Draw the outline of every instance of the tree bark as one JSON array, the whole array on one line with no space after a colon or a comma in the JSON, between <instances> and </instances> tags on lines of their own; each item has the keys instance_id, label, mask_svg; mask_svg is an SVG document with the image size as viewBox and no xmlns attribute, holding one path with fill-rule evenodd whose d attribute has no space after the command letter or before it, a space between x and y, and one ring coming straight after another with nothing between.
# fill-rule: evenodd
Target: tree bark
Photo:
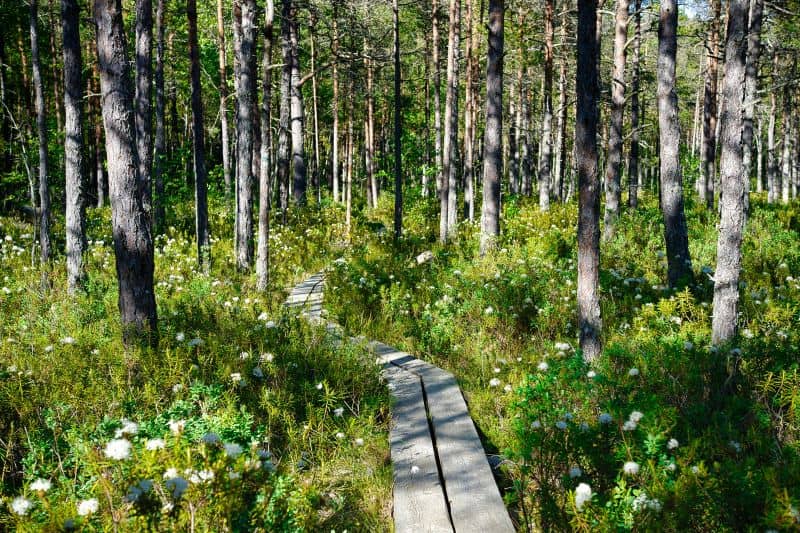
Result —
<instances>
[{"instance_id":1,"label":"tree bark","mask_svg":"<svg viewBox=\"0 0 800 533\"><path fill-rule=\"evenodd\" d=\"M566 46L567 23L568 19L566 9L561 19L560 38L560 45L561 53L559 63L559 101L556 143L555 172L554 172L556 183L555 192L555 196L558 201L564 201L564 180L566 169L567 152L566 146L567 103L567 68L568 54Z\"/></svg>"},{"instance_id":2,"label":"tree bark","mask_svg":"<svg viewBox=\"0 0 800 533\"><path fill-rule=\"evenodd\" d=\"M316 190L317 199L318 203L321 199L320 166L320 137L319 128L318 105L317 77L316 70L316 49L315 45L316 37L316 17L312 12L311 21L309 28L310 32L311 71L312 93L313 136L314 150L314 158L315 164L312 175L312 183Z\"/></svg>"},{"instance_id":3,"label":"tree bark","mask_svg":"<svg viewBox=\"0 0 800 533\"><path fill-rule=\"evenodd\" d=\"M79 34L79 8L76 0L61 0L64 76L65 130L66 231L66 259L68 291L72 295L81 288L85 275L83 260L83 255L86 248L85 223L84 211L85 207L82 116L82 61Z\"/></svg>"},{"instance_id":4,"label":"tree bark","mask_svg":"<svg viewBox=\"0 0 800 533\"><path fill-rule=\"evenodd\" d=\"M662 212L665 229L665 239L668 269L668 282L671 287L689 283L692 277L691 262L688 245L688 234L684 210L681 169L679 155L680 132L678 118L678 104L675 86L675 70L676 66L678 17L676 0L662 0L660 12L658 70L658 91L660 174Z\"/></svg>"},{"instance_id":5,"label":"tree bark","mask_svg":"<svg viewBox=\"0 0 800 533\"><path fill-rule=\"evenodd\" d=\"M544 35L545 39L544 52L544 81L542 106L541 154L539 164L539 206L541 211L548 211L550 204L552 141L552 117L553 113L552 106L553 64L554 14L554 0L545 0L544 7Z\"/></svg>"},{"instance_id":6,"label":"tree bark","mask_svg":"<svg viewBox=\"0 0 800 533\"><path fill-rule=\"evenodd\" d=\"M770 97L770 109L767 136L767 173L768 203L773 203L777 201L778 197L778 164L776 154L775 134L777 103L776 89L769 91ZM773 88L776 82L778 67L778 54L773 52L773 67L772 76Z\"/></svg>"},{"instance_id":7,"label":"tree bark","mask_svg":"<svg viewBox=\"0 0 800 533\"><path fill-rule=\"evenodd\" d=\"M455 235L457 215L457 178L458 108L459 71L458 66L460 14L460 0L450 0L447 66L447 88L445 106L445 121L443 145L443 169L441 211L440 232L440 241L445 242Z\"/></svg>"},{"instance_id":8,"label":"tree bark","mask_svg":"<svg viewBox=\"0 0 800 533\"><path fill-rule=\"evenodd\" d=\"M714 287L712 333L712 344L717 345L733 340L737 332L739 292L739 279L741 268L741 245L745 222L745 201L748 190L748 178L743 169L742 130L743 100L745 95L748 13L748 0L731 0L729 6L721 117L720 196L720 222L717 249L717 264L714 276Z\"/></svg>"},{"instance_id":9,"label":"tree bark","mask_svg":"<svg viewBox=\"0 0 800 533\"><path fill-rule=\"evenodd\" d=\"M717 98L717 87L719 48L719 34L720 0L710 0L711 16L708 40L708 54L705 79L703 125L703 143L701 153L701 178L700 197L709 209L713 208L716 148Z\"/></svg>"},{"instance_id":10,"label":"tree bark","mask_svg":"<svg viewBox=\"0 0 800 533\"><path fill-rule=\"evenodd\" d=\"M223 173L225 192L225 197L228 198L230 194L232 180L231 173L229 129L227 106L228 93L227 78L227 60L223 8L223 0L217 0L217 38L218 50L219 72L220 82L219 87L221 135Z\"/></svg>"},{"instance_id":11,"label":"tree bark","mask_svg":"<svg viewBox=\"0 0 800 533\"><path fill-rule=\"evenodd\" d=\"M195 180L195 215L198 264L207 271L210 269L211 255L208 221L207 190L207 175L205 159L202 93L198 38L197 31L197 17L196 0L187 0L188 33L191 76L191 95L194 174Z\"/></svg>"},{"instance_id":12,"label":"tree bark","mask_svg":"<svg viewBox=\"0 0 800 533\"><path fill-rule=\"evenodd\" d=\"M615 20L614 61L612 76L610 126L608 145L608 154L606 164L606 200L603 239L610 240L614 235L615 227L618 221L621 201L621 169L623 138L623 118L625 103L625 73L627 38L627 28L629 4L629 0L617 0Z\"/></svg>"},{"instance_id":13,"label":"tree bark","mask_svg":"<svg viewBox=\"0 0 800 533\"><path fill-rule=\"evenodd\" d=\"M641 0L634 0L634 33L632 63L631 98L631 136L628 166L629 192L628 204L631 209L636 208L638 204L638 186L641 181L639 165L640 130L640 118L639 114L640 104L639 98L640 86L640 60L641 38Z\"/></svg>"},{"instance_id":14,"label":"tree bark","mask_svg":"<svg viewBox=\"0 0 800 533\"><path fill-rule=\"evenodd\" d=\"M596 48L599 44L597 38L596 0L578 0L578 31L576 81L577 102L576 111L575 157L577 164L579 213L577 237L578 243L577 291L579 340L584 360L591 361L600 356L602 324L599 301L599 270L600 252L599 248L600 234L600 182L598 174L597 131L598 112L597 103L599 91Z\"/></svg>"},{"instance_id":15,"label":"tree bark","mask_svg":"<svg viewBox=\"0 0 800 533\"><path fill-rule=\"evenodd\" d=\"M464 139L464 216L469 220L474 220L474 192L473 149L474 145L473 130L473 112L472 108L473 100L473 64L474 60L473 35L473 6L474 0L466 0L466 35L465 42L466 54L465 75L466 79L465 84Z\"/></svg>"},{"instance_id":16,"label":"tree bark","mask_svg":"<svg viewBox=\"0 0 800 533\"><path fill-rule=\"evenodd\" d=\"M253 117L255 86L255 74L252 69L255 40L255 23L256 9L255 0L234 0L234 18L239 27L239 37L235 43L235 53L238 61L237 112L237 233L237 266L239 270L249 270L253 259L253 222L252 218L253 200L252 184L253 178L252 167L253 145Z\"/></svg>"},{"instance_id":17,"label":"tree bark","mask_svg":"<svg viewBox=\"0 0 800 533\"><path fill-rule=\"evenodd\" d=\"M38 13L38 0L31 0L29 13L31 50L32 82L34 87L36 119L38 139L39 167L39 200L40 216L39 220L40 242L40 255L42 263L48 263L51 251L50 232L50 200L48 178L48 139L44 92L39 54L37 21Z\"/></svg>"},{"instance_id":18,"label":"tree bark","mask_svg":"<svg viewBox=\"0 0 800 533\"><path fill-rule=\"evenodd\" d=\"M443 169L441 99L440 58L439 15L439 7L438 0L432 0L432 36L433 48L432 52L433 72L433 96L434 118L434 144L436 175L436 191L441 201L444 187L443 184Z\"/></svg>"},{"instance_id":19,"label":"tree bark","mask_svg":"<svg viewBox=\"0 0 800 533\"><path fill-rule=\"evenodd\" d=\"M271 198L270 152L267 138L262 138L260 161L261 166L259 196L259 224L256 267L257 279L257 289L264 292L269 284L269 246L270 224ZM271 75L271 60L273 40L274 5L272 0L267 0L265 14L264 39L262 66L262 88L261 123L262 137L270 135Z\"/></svg>"},{"instance_id":20,"label":"tree bark","mask_svg":"<svg viewBox=\"0 0 800 533\"><path fill-rule=\"evenodd\" d=\"M288 21L289 14L287 1L282 2L281 40L283 65L281 73L279 123L278 152L277 170L280 193L279 203L281 211L282 223L285 225L288 206L290 161L289 146L291 103L291 67L292 57L290 33Z\"/></svg>"},{"instance_id":21,"label":"tree bark","mask_svg":"<svg viewBox=\"0 0 800 533\"><path fill-rule=\"evenodd\" d=\"M151 176L152 160L152 126L151 103L152 63L152 0L137 0L135 4L136 14L135 38L136 42L136 70L135 117L137 148L139 163L138 174L144 208L147 215L151 218L152 192Z\"/></svg>"},{"instance_id":22,"label":"tree bark","mask_svg":"<svg viewBox=\"0 0 800 533\"><path fill-rule=\"evenodd\" d=\"M157 0L156 19L156 57L154 78L155 82L155 140L154 145L153 178L155 185L155 199L154 203L155 211L154 222L155 234L159 234L164 225L165 215L165 205L166 201L164 183L166 148L165 119L165 111L166 101L165 97L164 76L165 42L164 37L165 27L164 22L165 0Z\"/></svg>"},{"instance_id":23,"label":"tree bark","mask_svg":"<svg viewBox=\"0 0 800 533\"><path fill-rule=\"evenodd\" d=\"M332 41L331 45L333 58L332 71L332 144L331 150L332 154L332 172L331 177L333 198L334 202L340 201L339 182L340 175L339 172L339 94L338 75L338 49L339 45L338 24L338 0L333 0L332 31Z\"/></svg>"},{"instance_id":24,"label":"tree bark","mask_svg":"<svg viewBox=\"0 0 800 533\"><path fill-rule=\"evenodd\" d=\"M365 36L363 42L364 64L366 75L366 92L365 96L366 102L365 133L364 131L365 143L365 169L367 181L367 204L372 208L377 207L377 187L375 182L374 161L374 107L373 84L373 70L367 36Z\"/></svg>"},{"instance_id":25,"label":"tree bark","mask_svg":"<svg viewBox=\"0 0 800 533\"><path fill-rule=\"evenodd\" d=\"M138 167L133 108L133 89L130 76L123 24L121 0L94 0L94 9L105 131L116 264L119 288L119 305L124 339L127 345L138 339L149 340L151 345L157 344L157 318L153 279L154 266L153 243L137 177Z\"/></svg>"},{"instance_id":26,"label":"tree bark","mask_svg":"<svg viewBox=\"0 0 800 533\"><path fill-rule=\"evenodd\" d=\"M402 183L401 118L402 106L401 95L400 31L399 10L398 0L393 0L394 30L394 154L395 158L394 165L394 236L395 242L399 241L402 233L402 205L403 199ZM377 204L377 194L374 200ZM372 136L371 130L368 135Z\"/></svg>"},{"instance_id":27,"label":"tree bark","mask_svg":"<svg viewBox=\"0 0 800 533\"><path fill-rule=\"evenodd\" d=\"M484 138L483 202L482 207L481 224L480 252L482 256L495 246L500 232L500 185L503 172L502 165L502 112L504 37L504 15L505 9L503 0L489 0L488 42L486 115Z\"/></svg>"},{"instance_id":28,"label":"tree bark","mask_svg":"<svg viewBox=\"0 0 800 533\"><path fill-rule=\"evenodd\" d=\"M296 8L292 0L283 0L284 6L284 13L288 14L288 22L290 35L291 53L291 129L292 151L293 181L293 198L298 204L304 205L306 201L307 177L304 148L304 107L302 93L302 89L300 85L300 73L298 49L298 33ZM285 17L283 22L287 21Z\"/></svg>"},{"instance_id":29,"label":"tree bark","mask_svg":"<svg viewBox=\"0 0 800 533\"><path fill-rule=\"evenodd\" d=\"M792 111L791 100L791 88L789 83L785 83L783 90L783 101L782 118L781 122L783 131L782 146L783 153L782 157L781 186L781 199L783 204L787 204L790 200L791 176L791 123L790 125Z\"/></svg>"}]
</instances>

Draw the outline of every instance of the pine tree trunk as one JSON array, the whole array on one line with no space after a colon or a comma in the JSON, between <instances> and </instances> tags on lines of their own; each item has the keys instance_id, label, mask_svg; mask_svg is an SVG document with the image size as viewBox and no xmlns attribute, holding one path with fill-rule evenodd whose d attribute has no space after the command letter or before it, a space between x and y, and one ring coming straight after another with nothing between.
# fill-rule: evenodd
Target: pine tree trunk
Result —
<instances>
[{"instance_id":1,"label":"pine tree trunk","mask_svg":"<svg viewBox=\"0 0 800 533\"><path fill-rule=\"evenodd\" d=\"M148 340L152 346L157 343L157 316L153 281L154 263L153 243L137 177L138 167L133 108L133 91L126 48L121 0L94 0L94 18L96 30L108 165L113 230L119 291L119 304L124 340L128 345L139 339Z\"/></svg>"},{"instance_id":2,"label":"pine tree trunk","mask_svg":"<svg viewBox=\"0 0 800 533\"><path fill-rule=\"evenodd\" d=\"M59 71L57 58L58 56L56 45L56 38L57 28L53 18L54 9L53 0L48 0L48 8L47 10L49 43L53 84L53 107L55 112L56 122L56 131L61 133L63 122L61 105L63 101L61 86L62 79Z\"/></svg>"},{"instance_id":3,"label":"pine tree trunk","mask_svg":"<svg viewBox=\"0 0 800 533\"><path fill-rule=\"evenodd\" d=\"M300 85L300 73L298 47L298 30L296 16L296 8L291 0L283 0L284 6L284 13L288 13L288 21L290 36L291 54L291 129L292 151L293 183L293 198L299 205L304 205L306 201L307 177L304 148L304 107L302 93L302 89Z\"/></svg>"},{"instance_id":4,"label":"pine tree trunk","mask_svg":"<svg viewBox=\"0 0 800 533\"><path fill-rule=\"evenodd\" d=\"M730 0L727 32L724 74L722 92L720 178L720 217L714 289L712 326L712 344L718 345L734 339L737 331L739 292L739 280L741 268L741 245L745 222L745 201L748 190L748 179L743 170L742 129L743 100L745 95L748 13L748 0Z\"/></svg>"},{"instance_id":5,"label":"pine tree trunk","mask_svg":"<svg viewBox=\"0 0 800 533\"><path fill-rule=\"evenodd\" d=\"M433 48L432 52L433 72L433 96L434 118L434 144L436 175L436 190L441 202L444 188L443 179L442 129L441 102L440 49L439 22L439 7L438 0L432 0L432 36Z\"/></svg>"},{"instance_id":6,"label":"pine tree trunk","mask_svg":"<svg viewBox=\"0 0 800 533\"><path fill-rule=\"evenodd\" d=\"M365 36L363 42L364 64L366 75L366 92L365 96L366 102L365 133L365 169L367 181L367 204L373 208L377 206L377 189L375 181L374 163L374 136L373 132L374 124L373 71L367 37Z\"/></svg>"},{"instance_id":7,"label":"pine tree trunk","mask_svg":"<svg viewBox=\"0 0 800 533\"><path fill-rule=\"evenodd\" d=\"M313 132L314 154L315 167L312 176L313 187L316 189L317 201L321 201L320 162L320 143L317 88L315 35L316 21L315 16L312 12L311 21L309 28L310 32L311 64L312 100Z\"/></svg>"},{"instance_id":8,"label":"pine tree trunk","mask_svg":"<svg viewBox=\"0 0 800 533\"><path fill-rule=\"evenodd\" d=\"M268 139L262 139L260 163L261 167L259 195L259 224L256 269L257 277L257 289L264 292L269 284L269 245L271 198L270 153ZM273 38L274 5L272 0L267 0L265 14L264 39L262 66L262 84L261 127L263 135L269 135L270 129L269 123L271 98L271 61Z\"/></svg>"},{"instance_id":9,"label":"pine tree trunk","mask_svg":"<svg viewBox=\"0 0 800 533\"><path fill-rule=\"evenodd\" d=\"M621 169L623 138L623 116L625 104L625 72L627 37L627 24L629 4L629 0L617 0L617 7L615 17L614 62L611 84L611 97L612 97L605 182L606 186L606 199L603 240L610 240L614 235L615 228L619 215L621 200Z\"/></svg>"},{"instance_id":10,"label":"pine tree trunk","mask_svg":"<svg viewBox=\"0 0 800 533\"><path fill-rule=\"evenodd\" d=\"M29 13L31 50L32 80L35 94L35 105L39 152L39 200L40 216L39 223L41 254L41 261L46 264L49 260L51 251L50 232L50 200L48 180L48 152L47 123L44 93L39 54L37 20L38 14L38 0L31 0Z\"/></svg>"},{"instance_id":11,"label":"pine tree trunk","mask_svg":"<svg viewBox=\"0 0 800 533\"><path fill-rule=\"evenodd\" d=\"M207 190L207 174L205 160L203 113L199 51L197 29L197 17L196 0L187 0L188 33L191 76L191 94L193 153L195 186L195 216L198 262L207 272L210 268L211 254L208 221Z\"/></svg>"},{"instance_id":12,"label":"pine tree trunk","mask_svg":"<svg viewBox=\"0 0 800 533\"><path fill-rule=\"evenodd\" d=\"M662 0L661 7L659 31L659 48L657 72L658 86L659 138L661 201L665 232L665 239L668 268L668 282L671 287L689 283L692 277L691 262L688 245L688 235L684 209L681 169L679 155L680 132L678 118L678 106L675 82L678 16L676 0Z\"/></svg>"},{"instance_id":13,"label":"pine tree trunk","mask_svg":"<svg viewBox=\"0 0 800 533\"><path fill-rule=\"evenodd\" d=\"M504 0L489 0L488 41L488 53L486 83L486 113L483 154L484 169L483 174L483 201L482 205L480 250L481 256L494 247L500 232L500 185L503 172L502 165L502 112L504 37Z\"/></svg>"},{"instance_id":14,"label":"pine tree trunk","mask_svg":"<svg viewBox=\"0 0 800 533\"><path fill-rule=\"evenodd\" d=\"M545 0L544 7L544 35L545 39L544 52L544 63L543 67L544 81L542 108L541 154L539 164L539 206L541 211L548 211L550 204L552 144L552 117L553 113L552 105L553 65L554 11L554 0Z\"/></svg>"},{"instance_id":15,"label":"pine tree trunk","mask_svg":"<svg viewBox=\"0 0 800 533\"><path fill-rule=\"evenodd\" d=\"M401 115L402 109L400 47L400 29L398 0L393 0L394 28L394 160L394 236L395 242L399 241L402 233L402 207L403 197L402 184ZM372 133L370 124L369 140L372 144ZM373 201L377 204L377 193ZM370 115L370 123L372 119Z\"/></svg>"},{"instance_id":16,"label":"pine tree trunk","mask_svg":"<svg viewBox=\"0 0 800 533\"><path fill-rule=\"evenodd\" d=\"M701 177L700 198L706 204L709 209L713 208L716 147L717 101L717 87L719 48L719 34L720 0L710 0L712 16L710 22L708 46L708 54L705 81L703 116L703 141L701 153Z\"/></svg>"},{"instance_id":17,"label":"pine tree trunk","mask_svg":"<svg viewBox=\"0 0 800 533\"><path fill-rule=\"evenodd\" d=\"M231 183L232 180L231 173L229 129L227 106L228 93L227 76L227 60L223 8L223 0L217 0L217 38L218 50L219 72L220 81L219 88L221 135L222 158L225 193L226 198L230 197Z\"/></svg>"},{"instance_id":18,"label":"pine tree trunk","mask_svg":"<svg viewBox=\"0 0 800 533\"><path fill-rule=\"evenodd\" d=\"M783 204L787 204L790 199L791 177L791 130L790 119L792 110L791 101L791 89L789 83L785 83L783 90L783 105L781 122L783 131L782 146L783 153L782 157L781 186L781 199Z\"/></svg>"},{"instance_id":19,"label":"pine tree trunk","mask_svg":"<svg viewBox=\"0 0 800 533\"><path fill-rule=\"evenodd\" d=\"M768 203L773 203L777 201L778 197L778 166L776 154L775 135L777 103L776 90L769 91L770 97L770 110L767 137L767 173ZM774 86L777 78L778 62L778 55L773 52L773 64L772 81Z\"/></svg>"},{"instance_id":20,"label":"pine tree trunk","mask_svg":"<svg viewBox=\"0 0 800 533\"><path fill-rule=\"evenodd\" d=\"M85 275L83 261L83 255L86 248L85 223L84 211L85 207L82 116L82 61L79 34L79 8L76 0L61 0L64 74L65 134L66 230L66 257L68 292L73 295L81 286Z\"/></svg>"},{"instance_id":21,"label":"pine tree trunk","mask_svg":"<svg viewBox=\"0 0 800 533\"><path fill-rule=\"evenodd\" d=\"M560 47L561 53L559 63L559 105L556 142L555 173L554 172L556 182L555 193L555 198L559 201L564 201L564 181L566 169L567 157L566 141L567 137L566 133L567 115L567 65L568 59L566 46L567 23L568 19L566 11L561 19L560 38Z\"/></svg>"},{"instance_id":22,"label":"pine tree trunk","mask_svg":"<svg viewBox=\"0 0 800 533\"><path fill-rule=\"evenodd\" d=\"M155 198L154 205L155 209L154 224L155 230L154 234L159 234L163 228L165 217L165 203L166 203L164 182L166 149L165 116L165 108L166 104L164 78L165 44L164 36L165 28L164 20L165 8L165 0L157 0L156 17L156 55L154 79L155 83L155 133L153 171L153 178L155 186Z\"/></svg>"},{"instance_id":23,"label":"pine tree trunk","mask_svg":"<svg viewBox=\"0 0 800 533\"><path fill-rule=\"evenodd\" d=\"M447 69L447 88L445 106L445 121L443 145L443 187L440 232L440 239L443 243L455 235L457 215L457 168L458 146L458 116L459 70L458 66L460 19L460 0L450 0Z\"/></svg>"},{"instance_id":24,"label":"pine tree trunk","mask_svg":"<svg viewBox=\"0 0 800 533\"><path fill-rule=\"evenodd\" d=\"M255 88L255 74L252 67L255 43L255 27L256 7L255 0L234 0L234 19L239 28L239 38L235 40L235 53L238 61L237 112L237 218L236 232L237 250L237 266L239 270L249 270L253 259L253 222L252 218L253 200L253 178L252 167L253 145L253 116Z\"/></svg>"},{"instance_id":25,"label":"pine tree trunk","mask_svg":"<svg viewBox=\"0 0 800 533\"><path fill-rule=\"evenodd\" d=\"M152 0L137 0L135 4L136 12L136 26L135 30L136 50L136 68L135 117L137 148L139 163L138 175L144 208L147 215L151 218L152 194L151 174L152 162L152 128L151 101L152 65Z\"/></svg>"},{"instance_id":26,"label":"pine tree trunk","mask_svg":"<svg viewBox=\"0 0 800 533\"><path fill-rule=\"evenodd\" d=\"M628 166L629 184L629 193L628 204L630 208L636 208L638 204L638 187L641 182L641 178L639 166L640 128L640 103L639 99L640 85L640 59L641 37L641 0L634 0L634 33L632 63L631 100L631 136Z\"/></svg>"},{"instance_id":27,"label":"pine tree trunk","mask_svg":"<svg viewBox=\"0 0 800 533\"><path fill-rule=\"evenodd\" d=\"M282 223L286 223L289 193L290 145L291 83L291 66L292 56L289 25L287 21L289 15L287 2L283 0L282 7L281 40L283 65L281 73L279 123L278 152L277 156L278 178L280 190L280 204Z\"/></svg>"},{"instance_id":28,"label":"pine tree trunk","mask_svg":"<svg viewBox=\"0 0 800 533\"><path fill-rule=\"evenodd\" d=\"M332 144L331 148L332 162L332 177L331 175L333 199L335 203L340 201L340 194L339 187L340 183L339 162L339 96L338 73L338 21L338 0L333 0L332 33L332 53L333 57L332 74Z\"/></svg>"},{"instance_id":29,"label":"pine tree trunk","mask_svg":"<svg viewBox=\"0 0 800 533\"><path fill-rule=\"evenodd\" d=\"M584 360L591 361L600 356L602 324L599 301L600 182L598 173L597 126L598 117L597 104L599 93L597 57L596 49L599 45L597 34L596 0L578 0L578 26L576 90L577 94L576 109L575 157L577 164L579 213L577 237L578 243L577 291L579 342Z\"/></svg>"},{"instance_id":30,"label":"pine tree trunk","mask_svg":"<svg viewBox=\"0 0 800 533\"><path fill-rule=\"evenodd\" d=\"M464 138L464 216L469 220L473 220L474 212L474 199L473 184L474 180L473 171L473 148L474 144L472 119L473 87L473 68L472 64L474 60L473 41L473 0L466 0L466 28L465 47L466 51L465 74L466 79L465 84Z\"/></svg>"}]
</instances>

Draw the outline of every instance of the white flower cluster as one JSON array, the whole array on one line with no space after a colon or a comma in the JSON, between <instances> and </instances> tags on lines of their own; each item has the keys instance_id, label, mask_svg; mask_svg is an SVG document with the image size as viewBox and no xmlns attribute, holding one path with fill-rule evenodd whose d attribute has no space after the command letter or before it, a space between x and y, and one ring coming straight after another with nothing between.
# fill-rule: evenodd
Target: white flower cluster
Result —
<instances>
[{"instance_id":1,"label":"white flower cluster","mask_svg":"<svg viewBox=\"0 0 800 533\"><path fill-rule=\"evenodd\" d=\"M592 499L593 493L591 488L589 484L585 483L580 483L576 489L575 494L575 502L576 508L580 511L586 503Z\"/></svg>"},{"instance_id":2,"label":"white flower cluster","mask_svg":"<svg viewBox=\"0 0 800 533\"><path fill-rule=\"evenodd\" d=\"M643 417L643 413L637 411L633 411L629 416L628 420L623 424L623 431L632 431L636 429L638 424Z\"/></svg>"},{"instance_id":3,"label":"white flower cluster","mask_svg":"<svg viewBox=\"0 0 800 533\"><path fill-rule=\"evenodd\" d=\"M646 493L642 492L633 500L632 506L634 511L651 510L657 513L661 511L662 507L660 500L653 498L649 498Z\"/></svg>"}]
</instances>

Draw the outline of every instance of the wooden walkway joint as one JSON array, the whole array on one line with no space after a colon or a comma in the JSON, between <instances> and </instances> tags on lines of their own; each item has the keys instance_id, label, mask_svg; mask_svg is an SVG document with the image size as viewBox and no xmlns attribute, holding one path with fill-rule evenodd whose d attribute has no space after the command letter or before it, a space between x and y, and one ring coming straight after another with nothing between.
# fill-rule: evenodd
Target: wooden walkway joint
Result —
<instances>
[{"instance_id":1,"label":"wooden walkway joint","mask_svg":"<svg viewBox=\"0 0 800 533\"><path fill-rule=\"evenodd\" d=\"M393 494L395 530L400 533L411 532L500 533L513 532L514 528L494 479L493 474L459 386L452 374L383 343L373 341L366 344L366 348L376 355L394 400L390 438L391 457L393 465ZM317 273L293 288L285 305L299 309L310 322L325 324L332 335L341 338L337 324L324 321L322 314L324 273ZM351 338L349 342L362 343L363 339Z\"/></svg>"}]
</instances>

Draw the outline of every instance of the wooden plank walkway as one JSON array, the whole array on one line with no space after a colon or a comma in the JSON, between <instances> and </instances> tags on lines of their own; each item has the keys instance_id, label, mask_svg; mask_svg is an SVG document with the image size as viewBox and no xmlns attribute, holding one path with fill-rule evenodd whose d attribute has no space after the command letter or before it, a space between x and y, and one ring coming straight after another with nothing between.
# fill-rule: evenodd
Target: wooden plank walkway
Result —
<instances>
[{"instance_id":1,"label":"wooden plank walkway","mask_svg":"<svg viewBox=\"0 0 800 533\"><path fill-rule=\"evenodd\" d=\"M395 530L400 533L422 531L468 533L499 533L514 532L514 527L503 502L478 435L457 382L452 374L383 343L373 341L366 344L366 348L376 355L394 400L390 441L394 485L393 494ZM287 306L297 308L312 322L325 323L332 334L337 336L338 327L322 318L324 274L318 273L294 287L286 302ZM359 343L364 339L350 338L350 342Z\"/></svg>"}]
</instances>

